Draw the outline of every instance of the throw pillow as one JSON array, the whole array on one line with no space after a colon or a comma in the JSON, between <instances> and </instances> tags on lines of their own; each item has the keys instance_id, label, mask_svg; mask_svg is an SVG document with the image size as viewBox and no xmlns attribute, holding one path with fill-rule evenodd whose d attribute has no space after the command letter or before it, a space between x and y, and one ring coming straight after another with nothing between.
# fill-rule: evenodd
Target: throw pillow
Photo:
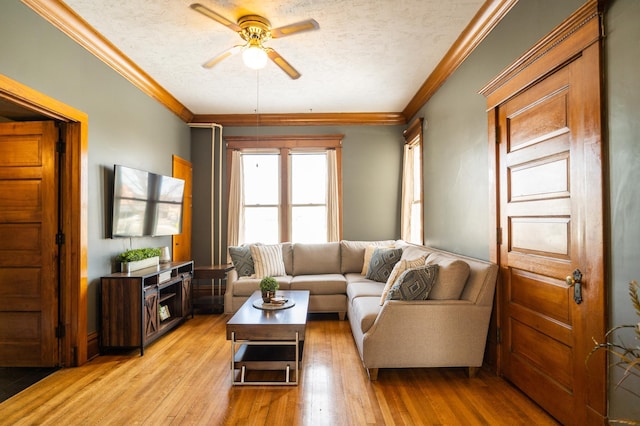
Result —
<instances>
[{"instance_id":1,"label":"throw pillow","mask_svg":"<svg viewBox=\"0 0 640 426\"><path fill-rule=\"evenodd\" d=\"M380 248L376 248L372 254L367 273L365 278L381 282L386 282L388 279L396 263L401 259L402 249Z\"/></svg>"},{"instance_id":2,"label":"throw pillow","mask_svg":"<svg viewBox=\"0 0 640 426\"><path fill-rule=\"evenodd\" d=\"M409 269L402 273L397 281L390 290L386 300L426 300L436 281L438 274L439 265L429 265L416 268Z\"/></svg>"},{"instance_id":3,"label":"throw pillow","mask_svg":"<svg viewBox=\"0 0 640 426\"><path fill-rule=\"evenodd\" d=\"M452 258L448 256L437 253L432 253L427 258L426 265L437 264L439 268L438 278L429 296L429 299L438 300L458 300L461 296L470 273L470 266L462 260Z\"/></svg>"},{"instance_id":4,"label":"throw pillow","mask_svg":"<svg viewBox=\"0 0 640 426\"><path fill-rule=\"evenodd\" d=\"M228 247L229 253L231 257L234 267L237 272L239 277L246 276L250 276L255 274L254 263L253 259L251 255L250 247L247 244L242 246L234 246Z\"/></svg>"},{"instance_id":5,"label":"throw pillow","mask_svg":"<svg viewBox=\"0 0 640 426\"><path fill-rule=\"evenodd\" d=\"M254 263L256 278L260 279L269 276L282 276L286 275L284 262L282 253L282 249L280 245L251 245L250 247L251 253Z\"/></svg>"},{"instance_id":6,"label":"throw pillow","mask_svg":"<svg viewBox=\"0 0 640 426\"><path fill-rule=\"evenodd\" d=\"M401 274L408 269L415 268L425 265L426 256L422 256L418 258L410 260L405 259L401 259L394 267L388 279L387 280L381 296L380 305L383 305L389 291L396 282Z\"/></svg>"},{"instance_id":7,"label":"throw pillow","mask_svg":"<svg viewBox=\"0 0 640 426\"><path fill-rule=\"evenodd\" d=\"M368 272L368 268L374 251L378 248L394 248L394 245L383 245L374 243L366 247L364 254L364 258L362 270L361 275L366 276Z\"/></svg>"}]
</instances>

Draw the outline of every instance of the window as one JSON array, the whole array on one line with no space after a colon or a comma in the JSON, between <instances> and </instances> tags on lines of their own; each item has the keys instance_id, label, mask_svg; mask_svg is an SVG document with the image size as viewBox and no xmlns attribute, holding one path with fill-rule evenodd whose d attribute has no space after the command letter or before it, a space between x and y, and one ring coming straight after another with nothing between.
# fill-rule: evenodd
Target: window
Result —
<instances>
[{"instance_id":1,"label":"window","mask_svg":"<svg viewBox=\"0 0 640 426\"><path fill-rule=\"evenodd\" d=\"M403 166L401 220L401 238L412 243L423 244L423 180L422 151L422 119L416 119L404 133L405 139L404 155Z\"/></svg>"},{"instance_id":2,"label":"window","mask_svg":"<svg viewBox=\"0 0 640 426\"><path fill-rule=\"evenodd\" d=\"M260 242L269 244L284 241L315 243L340 240L341 236L340 222L341 186L339 169L341 148L341 135L322 136L270 137L261 139L238 137L227 137L229 183L230 188L228 243L234 245L249 242ZM234 167L232 158L239 158L242 167ZM234 151L240 152L238 157L230 155ZM234 177L239 184L233 185Z\"/></svg>"}]
</instances>

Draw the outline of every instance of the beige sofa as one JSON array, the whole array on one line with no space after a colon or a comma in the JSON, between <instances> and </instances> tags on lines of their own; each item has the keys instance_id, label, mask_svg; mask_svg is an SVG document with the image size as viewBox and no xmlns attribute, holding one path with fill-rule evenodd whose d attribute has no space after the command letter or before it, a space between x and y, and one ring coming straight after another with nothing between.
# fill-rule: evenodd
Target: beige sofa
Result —
<instances>
[{"instance_id":1,"label":"beige sofa","mask_svg":"<svg viewBox=\"0 0 640 426\"><path fill-rule=\"evenodd\" d=\"M341 320L347 314L358 351L371 380L376 380L379 368L444 367L468 367L470 376L482 365L498 270L496 264L402 241L382 241L347 241L319 244L283 243L281 247L286 275L276 277L281 289L310 290L309 313L336 312ZM401 260L411 260L425 257L426 264L439 264L438 279L427 300L381 300L385 283L368 279L362 273L368 246L386 247L391 246L402 249ZM252 277L240 277L234 269L228 274L225 298L225 312L234 313L258 287L260 279ZM453 296L445 293L456 285Z\"/></svg>"}]
</instances>

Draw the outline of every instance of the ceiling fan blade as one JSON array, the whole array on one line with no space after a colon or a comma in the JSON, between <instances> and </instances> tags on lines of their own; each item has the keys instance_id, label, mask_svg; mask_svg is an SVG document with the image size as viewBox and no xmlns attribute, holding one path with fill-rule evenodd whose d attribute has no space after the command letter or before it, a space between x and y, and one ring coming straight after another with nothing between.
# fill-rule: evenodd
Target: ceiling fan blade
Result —
<instances>
[{"instance_id":1,"label":"ceiling fan blade","mask_svg":"<svg viewBox=\"0 0 640 426\"><path fill-rule=\"evenodd\" d=\"M272 48L266 48L267 56L292 79L297 79L302 75Z\"/></svg>"},{"instance_id":2,"label":"ceiling fan blade","mask_svg":"<svg viewBox=\"0 0 640 426\"><path fill-rule=\"evenodd\" d=\"M190 5L192 9L206 16L227 27L236 32L241 32L242 28L236 23L229 20L215 12L203 5L199 3L194 3Z\"/></svg>"},{"instance_id":3,"label":"ceiling fan blade","mask_svg":"<svg viewBox=\"0 0 640 426\"><path fill-rule=\"evenodd\" d=\"M270 30L272 38L280 38L302 32L308 31L315 30L319 29L319 24L313 19L307 20L280 27Z\"/></svg>"},{"instance_id":4,"label":"ceiling fan blade","mask_svg":"<svg viewBox=\"0 0 640 426\"><path fill-rule=\"evenodd\" d=\"M219 54L202 65L205 68L211 68L220 62L238 53L242 50L243 46L241 45L237 45L226 50Z\"/></svg>"}]
</instances>

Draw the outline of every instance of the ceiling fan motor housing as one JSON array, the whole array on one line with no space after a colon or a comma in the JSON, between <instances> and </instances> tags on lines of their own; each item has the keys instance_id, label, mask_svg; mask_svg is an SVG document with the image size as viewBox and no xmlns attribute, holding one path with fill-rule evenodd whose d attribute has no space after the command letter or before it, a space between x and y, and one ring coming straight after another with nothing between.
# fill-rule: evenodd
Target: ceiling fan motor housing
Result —
<instances>
[{"instance_id":1,"label":"ceiling fan motor housing","mask_svg":"<svg viewBox=\"0 0 640 426\"><path fill-rule=\"evenodd\" d=\"M243 30L239 33L243 39L248 42L256 41L261 44L271 38L270 27L270 23L266 18L256 15L247 15L238 19L238 24Z\"/></svg>"}]
</instances>

